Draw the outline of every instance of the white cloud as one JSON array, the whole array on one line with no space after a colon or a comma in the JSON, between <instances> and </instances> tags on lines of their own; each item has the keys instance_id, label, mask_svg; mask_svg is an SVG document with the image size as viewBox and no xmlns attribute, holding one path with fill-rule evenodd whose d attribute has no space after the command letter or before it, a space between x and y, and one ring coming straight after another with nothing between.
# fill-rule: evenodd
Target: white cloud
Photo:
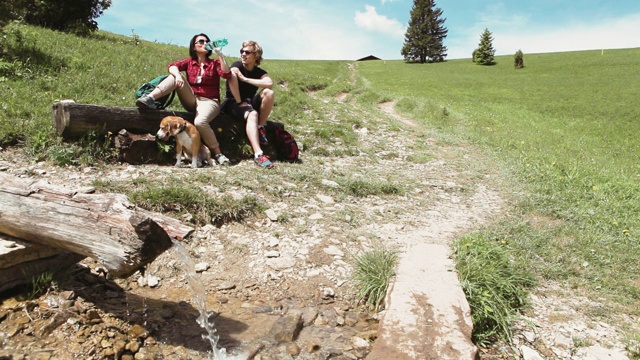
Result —
<instances>
[{"instance_id":1,"label":"white cloud","mask_svg":"<svg viewBox=\"0 0 640 360\"><path fill-rule=\"evenodd\" d=\"M387 34L395 38L404 38L405 29L403 25L398 21L394 19L389 19L388 17L378 14L374 6L366 5L365 8L365 12L356 11L355 20L356 25L369 31Z\"/></svg>"}]
</instances>

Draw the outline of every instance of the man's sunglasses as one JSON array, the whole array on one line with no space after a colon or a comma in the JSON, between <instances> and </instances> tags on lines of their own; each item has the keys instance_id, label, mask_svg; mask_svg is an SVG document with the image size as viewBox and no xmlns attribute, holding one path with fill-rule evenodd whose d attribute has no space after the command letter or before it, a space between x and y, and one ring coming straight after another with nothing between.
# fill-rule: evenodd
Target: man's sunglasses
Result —
<instances>
[{"instance_id":1,"label":"man's sunglasses","mask_svg":"<svg viewBox=\"0 0 640 360\"><path fill-rule=\"evenodd\" d=\"M241 49L240 52L241 56L242 54L246 54L248 55L253 53L254 51L247 50Z\"/></svg>"}]
</instances>

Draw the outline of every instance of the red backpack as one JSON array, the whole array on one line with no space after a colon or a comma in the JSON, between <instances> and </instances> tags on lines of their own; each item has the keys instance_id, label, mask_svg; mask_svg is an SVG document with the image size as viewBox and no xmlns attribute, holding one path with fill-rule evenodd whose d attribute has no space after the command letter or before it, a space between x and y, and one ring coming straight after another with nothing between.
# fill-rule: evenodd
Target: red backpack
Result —
<instances>
[{"instance_id":1,"label":"red backpack","mask_svg":"<svg viewBox=\"0 0 640 360\"><path fill-rule=\"evenodd\" d=\"M298 146L293 136L282 127L277 127L274 132L275 138L275 147L277 155L277 159L281 161L294 162L299 161L299 151Z\"/></svg>"}]
</instances>

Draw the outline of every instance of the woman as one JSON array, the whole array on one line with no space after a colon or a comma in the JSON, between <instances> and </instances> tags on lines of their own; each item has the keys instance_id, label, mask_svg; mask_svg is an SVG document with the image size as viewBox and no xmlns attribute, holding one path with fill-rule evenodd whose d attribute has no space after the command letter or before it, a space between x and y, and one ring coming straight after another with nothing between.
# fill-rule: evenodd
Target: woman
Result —
<instances>
[{"instance_id":1,"label":"woman","mask_svg":"<svg viewBox=\"0 0 640 360\"><path fill-rule=\"evenodd\" d=\"M211 121L220 114L221 109L220 102L220 77L227 79L232 75L220 50L216 48L217 59L211 59L212 50L206 50L205 45L211 41L206 34L201 33L192 37L189 46L190 57L170 63L167 68L170 75L158 85L152 92L137 99L136 104L139 108L151 108L155 100L164 96L175 90L183 107L190 112L195 112L194 124L199 131L204 144L211 149L215 159L220 165L229 165L229 159L221 153L215 134L210 125ZM186 72L186 78L181 72Z\"/></svg>"}]
</instances>

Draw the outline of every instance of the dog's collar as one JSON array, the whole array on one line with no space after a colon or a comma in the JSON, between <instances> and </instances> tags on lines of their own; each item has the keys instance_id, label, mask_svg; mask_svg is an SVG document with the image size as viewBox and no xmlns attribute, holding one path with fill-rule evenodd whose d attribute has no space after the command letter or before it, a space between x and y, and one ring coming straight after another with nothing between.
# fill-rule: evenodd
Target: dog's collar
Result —
<instances>
[{"instance_id":1,"label":"dog's collar","mask_svg":"<svg viewBox=\"0 0 640 360\"><path fill-rule=\"evenodd\" d=\"M188 125L189 124L186 123L182 124L179 128L177 133L183 132L186 128Z\"/></svg>"}]
</instances>

